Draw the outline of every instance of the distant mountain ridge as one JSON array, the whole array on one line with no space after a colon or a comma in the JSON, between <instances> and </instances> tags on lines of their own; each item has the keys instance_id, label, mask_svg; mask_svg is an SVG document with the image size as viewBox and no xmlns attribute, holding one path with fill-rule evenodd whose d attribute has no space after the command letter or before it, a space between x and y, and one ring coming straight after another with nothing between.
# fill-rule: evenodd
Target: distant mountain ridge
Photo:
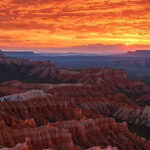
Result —
<instances>
[{"instance_id":1,"label":"distant mountain ridge","mask_svg":"<svg viewBox=\"0 0 150 150\"><path fill-rule=\"evenodd\" d=\"M142 81L143 82L148 85L150 85L150 50L137 50L133 51L130 51L123 54L117 54L104 56L104 55L84 53L52 53L38 52L40 53L24 51L20 52L16 51L17 52L7 51L1 51L1 57L4 53L5 56L19 58L23 58L28 59L34 61L41 61L41 62L45 61L49 61L53 64L60 68L65 68L70 69L81 70L91 68L103 68L105 67L117 69L124 69L127 74L129 78Z\"/></svg>"},{"instance_id":2,"label":"distant mountain ridge","mask_svg":"<svg viewBox=\"0 0 150 150\"><path fill-rule=\"evenodd\" d=\"M20 57L24 58L24 57L39 56L57 56L55 57L60 56L101 56L100 54L92 53L81 53L71 52L63 53L59 53L49 52L51 53L47 52L40 52L26 51L1 51L1 54L2 52L5 56L14 57Z\"/></svg>"},{"instance_id":3,"label":"distant mountain ridge","mask_svg":"<svg viewBox=\"0 0 150 150\"><path fill-rule=\"evenodd\" d=\"M150 50L141 50L129 51L125 53L111 54L103 55L105 54L95 53L88 53L70 52L62 53L46 52L41 52L25 51L6 51L0 50L0 54L1 53L7 56L14 57L12 56L19 57L34 56L107 56L105 57L110 56L119 56L134 57L150 57Z\"/></svg>"},{"instance_id":4,"label":"distant mountain ridge","mask_svg":"<svg viewBox=\"0 0 150 150\"><path fill-rule=\"evenodd\" d=\"M13 57L21 57L21 58L35 56L36 54L34 52L30 51L2 51L0 52L6 56Z\"/></svg>"},{"instance_id":5,"label":"distant mountain ridge","mask_svg":"<svg viewBox=\"0 0 150 150\"><path fill-rule=\"evenodd\" d=\"M146 57L147 58L147 57L150 57L150 50L135 50L135 51L128 51L127 53L124 53L124 54L117 54L117 55L115 55L115 56L123 56L123 57ZM113 56L114 56L114 55Z\"/></svg>"}]
</instances>

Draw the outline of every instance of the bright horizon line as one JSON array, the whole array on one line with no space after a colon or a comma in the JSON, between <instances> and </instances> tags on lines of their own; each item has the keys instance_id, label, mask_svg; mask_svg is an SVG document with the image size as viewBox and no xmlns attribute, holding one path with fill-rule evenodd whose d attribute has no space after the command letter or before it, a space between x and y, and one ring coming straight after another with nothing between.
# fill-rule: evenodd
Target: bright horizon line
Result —
<instances>
[{"instance_id":1,"label":"bright horizon line","mask_svg":"<svg viewBox=\"0 0 150 150\"><path fill-rule=\"evenodd\" d=\"M98 44L94 44L84 45L68 47L31 47L33 46L29 47L1 47L0 45L0 50L5 51L14 51L19 52L23 51L28 52L42 53L42 52L47 53L75 53L92 54L116 54L125 53L129 51L144 50L150 50L150 45L133 45L128 43L122 44L110 45L112 44L105 45L100 43Z\"/></svg>"},{"instance_id":2,"label":"bright horizon line","mask_svg":"<svg viewBox=\"0 0 150 150\"><path fill-rule=\"evenodd\" d=\"M96 53L88 52L74 52L76 51L68 52L55 52L51 51L53 52L47 51L42 52L44 51L38 51L32 50L34 51L28 50L1 50L0 48L0 51L5 52L32 52L36 54L43 54L41 53L45 54L43 53L52 54L80 54L95 55L105 55L120 54L124 54L128 52L142 51L140 50L145 51L150 51L150 49L143 49L135 50L129 51L131 50L124 52L113 52L105 53L101 52L103 53L98 52L100 53L96 52L98 53L94 52Z\"/></svg>"},{"instance_id":3,"label":"bright horizon line","mask_svg":"<svg viewBox=\"0 0 150 150\"><path fill-rule=\"evenodd\" d=\"M3 52L32 52L38 54L46 53L51 54L51 53L54 54L94 54L99 55L97 54L101 55L105 55L109 54L107 55L112 54L121 54L126 52L121 52L120 53L118 52L113 53L115 52L103 53L98 52L100 53L96 52L98 53L94 52L96 53L90 52L74 52L76 51L68 52L61 52L47 51L42 52L44 51L38 51L32 50L34 51L30 50L0 50Z\"/></svg>"}]
</instances>

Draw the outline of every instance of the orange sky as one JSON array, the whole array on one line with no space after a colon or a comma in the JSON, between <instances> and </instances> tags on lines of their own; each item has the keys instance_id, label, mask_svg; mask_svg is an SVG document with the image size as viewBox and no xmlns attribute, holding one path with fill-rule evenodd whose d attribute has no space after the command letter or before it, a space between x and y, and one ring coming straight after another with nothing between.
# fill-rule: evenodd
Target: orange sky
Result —
<instances>
[{"instance_id":1,"label":"orange sky","mask_svg":"<svg viewBox=\"0 0 150 150\"><path fill-rule=\"evenodd\" d=\"M105 49L109 45L116 47L118 45L123 44L126 50L132 45L132 49L137 48L143 48L150 49L150 0L0 0L0 48L3 49L24 49L28 48L30 49L35 48L33 49L45 48L45 50L49 50L49 47L71 47L83 45L95 45L99 44Z\"/></svg>"}]
</instances>

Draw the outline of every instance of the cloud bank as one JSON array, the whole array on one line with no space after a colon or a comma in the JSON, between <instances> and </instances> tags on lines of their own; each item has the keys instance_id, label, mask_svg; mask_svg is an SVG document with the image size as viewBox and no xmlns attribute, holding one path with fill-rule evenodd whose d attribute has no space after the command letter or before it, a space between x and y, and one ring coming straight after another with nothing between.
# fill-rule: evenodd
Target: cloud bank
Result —
<instances>
[{"instance_id":1,"label":"cloud bank","mask_svg":"<svg viewBox=\"0 0 150 150\"><path fill-rule=\"evenodd\" d=\"M3 48L9 47L10 48L16 48L23 47L28 48L30 47L39 48L58 47L56 48L65 47L74 47L74 46L102 44L103 45L118 45L128 43L132 45L137 45L146 47L150 48L150 1L148 0L91 0L35 0L0 0L0 47Z\"/></svg>"}]
</instances>

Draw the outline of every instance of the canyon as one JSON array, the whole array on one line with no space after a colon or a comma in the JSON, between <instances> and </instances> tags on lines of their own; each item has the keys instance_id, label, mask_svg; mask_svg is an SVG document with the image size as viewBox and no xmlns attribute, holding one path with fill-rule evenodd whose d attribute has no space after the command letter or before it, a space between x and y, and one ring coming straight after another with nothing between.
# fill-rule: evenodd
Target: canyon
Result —
<instances>
[{"instance_id":1,"label":"canyon","mask_svg":"<svg viewBox=\"0 0 150 150\"><path fill-rule=\"evenodd\" d=\"M142 82L129 79L123 69L99 68L91 68L83 70L73 70L55 66L48 61L34 61L26 59L9 57L2 54L0 56L0 150L150 150L150 139L144 136L142 138L138 133L134 133L129 126L150 129L150 88Z\"/></svg>"}]
</instances>

